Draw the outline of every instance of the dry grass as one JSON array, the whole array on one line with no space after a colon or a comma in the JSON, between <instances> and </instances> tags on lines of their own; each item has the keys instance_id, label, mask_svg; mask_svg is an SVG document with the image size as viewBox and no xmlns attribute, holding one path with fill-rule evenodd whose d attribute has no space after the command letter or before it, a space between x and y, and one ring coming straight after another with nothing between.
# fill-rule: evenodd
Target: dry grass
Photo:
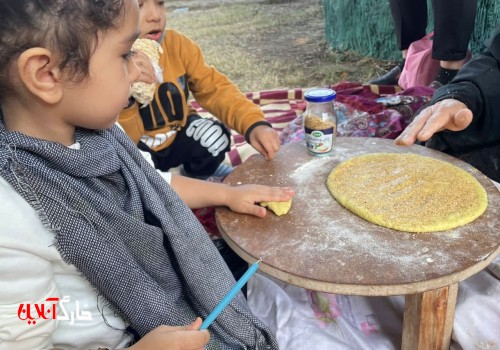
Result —
<instances>
[{"instance_id":1,"label":"dry grass","mask_svg":"<svg viewBox=\"0 0 500 350\"><path fill-rule=\"evenodd\" d=\"M203 51L207 62L215 66L224 73L244 91L250 91L279 88L325 86L345 80L363 82L380 73L387 63L353 54L335 51L330 49L324 38L324 27L322 0L190 0L166 2L169 13L168 26L186 34L198 43ZM181 7L189 8L188 12L174 12Z\"/></svg>"}]
</instances>

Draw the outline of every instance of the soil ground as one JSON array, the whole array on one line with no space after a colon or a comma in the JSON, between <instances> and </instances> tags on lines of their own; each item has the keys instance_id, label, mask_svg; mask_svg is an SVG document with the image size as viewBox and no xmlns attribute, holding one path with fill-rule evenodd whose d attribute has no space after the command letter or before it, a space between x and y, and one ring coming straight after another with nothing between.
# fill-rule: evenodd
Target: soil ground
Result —
<instances>
[{"instance_id":1,"label":"soil ground","mask_svg":"<svg viewBox=\"0 0 500 350\"><path fill-rule=\"evenodd\" d=\"M251 91L275 88L283 88L325 86L343 81L364 82L375 76L382 74L392 63L366 57L350 52L342 52L332 49L326 40L322 0L184 0L184 1L167 1L168 26L185 33L199 44L203 51L207 62L213 65L226 74L244 91Z\"/></svg>"}]
</instances>

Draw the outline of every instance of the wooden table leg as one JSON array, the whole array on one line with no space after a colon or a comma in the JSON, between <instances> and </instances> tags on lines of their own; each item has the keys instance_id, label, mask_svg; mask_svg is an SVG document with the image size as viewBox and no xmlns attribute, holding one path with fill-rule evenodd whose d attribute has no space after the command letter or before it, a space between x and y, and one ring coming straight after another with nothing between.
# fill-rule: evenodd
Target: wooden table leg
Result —
<instances>
[{"instance_id":1,"label":"wooden table leg","mask_svg":"<svg viewBox=\"0 0 500 350\"><path fill-rule=\"evenodd\" d=\"M438 289L416 294L406 295L405 300L403 325L402 350L442 350L449 349L450 345L454 318L455 307L458 289L458 284L452 284L452 285Z\"/></svg>"}]
</instances>

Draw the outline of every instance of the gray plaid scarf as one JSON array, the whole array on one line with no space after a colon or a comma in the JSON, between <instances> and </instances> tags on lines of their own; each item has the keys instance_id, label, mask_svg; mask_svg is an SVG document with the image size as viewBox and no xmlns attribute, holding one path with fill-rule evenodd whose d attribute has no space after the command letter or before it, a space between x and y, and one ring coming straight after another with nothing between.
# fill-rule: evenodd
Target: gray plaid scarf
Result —
<instances>
[{"instance_id":1,"label":"gray plaid scarf","mask_svg":"<svg viewBox=\"0 0 500 350\"><path fill-rule=\"evenodd\" d=\"M159 325L184 325L193 321L196 315L205 318L235 282L227 266L197 219L172 189L143 158L137 148L118 127L103 131L77 130L75 138L82 145L80 150L71 149L60 144L30 137L20 133L6 131L0 110L0 173L36 211L43 224L55 234L55 245L65 261L76 266L82 274L119 315L141 336ZM251 313L241 292L211 326L212 337L207 349L277 349L277 343L265 325Z\"/></svg>"}]
</instances>

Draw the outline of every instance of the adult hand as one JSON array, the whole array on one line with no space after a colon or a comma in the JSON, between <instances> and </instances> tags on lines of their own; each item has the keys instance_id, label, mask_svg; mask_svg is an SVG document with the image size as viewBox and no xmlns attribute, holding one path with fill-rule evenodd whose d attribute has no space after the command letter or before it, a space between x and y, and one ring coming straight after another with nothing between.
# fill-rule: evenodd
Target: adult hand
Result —
<instances>
[{"instance_id":1,"label":"adult hand","mask_svg":"<svg viewBox=\"0 0 500 350\"><path fill-rule=\"evenodd\" d=\"M175 327L171 326L159 326L148 333L138 342L129 348L127 350L203 350L210 338L210 333L206 330L200 331L198 330L202 323L201 319L197 318L191 325Z\"/></svg>"},{"instance_id":2,"label":"adult hand","mask_svg":"<svg viewBox=\"0 0 500 350\"><path fill-rule=\"evenodd\" d=\"M143 82L149 84L156 83L157 81L155 71L150 59L144 52L137 50L132 58L139 69L141 73L137 81Z\"/></svg>"},{"instance_id":3,"label":"adult hand","mask_svg":"<svg viewBox=\"0 0 500 350\"><path fill-rule=\"evenodd\" d=\"M280 147L280 143L278 133L272 128L268 126L264 125L259 125L253 129L250 135L249 140L251 145L262 155L268 160L273 159L276 153Z\"/></svg>"},{"instance_id":4,"label":"adult hand","mask_svg":"<svg viewBox=\"0 0 500 350\"><path fill-rule=\"evenodd\" d=\"M396 145L407 146L413 144L417 139L421 141L426 141L430 138L437 132L446 129L453 131L459 131L468 127L472 121L472 113L463 102L452 99L445 99L422 110L394 142Z\"/></svg>"},{"instance_id":5,"label":"adult hand","mask_svg":"<svg viewBox=\"0 0 500 350\"><path fill-rule=\"evenodd\" d=\"M226 194L226 205L233 211L239 213L250 214L259 217L264 217L266 214L266 209L255 203L266 201L287 201L292 198L295 193L292 188L280 187L273 187L261 185L242 185L240 186L228 186Z\"/></svg>"}]
</instances>

